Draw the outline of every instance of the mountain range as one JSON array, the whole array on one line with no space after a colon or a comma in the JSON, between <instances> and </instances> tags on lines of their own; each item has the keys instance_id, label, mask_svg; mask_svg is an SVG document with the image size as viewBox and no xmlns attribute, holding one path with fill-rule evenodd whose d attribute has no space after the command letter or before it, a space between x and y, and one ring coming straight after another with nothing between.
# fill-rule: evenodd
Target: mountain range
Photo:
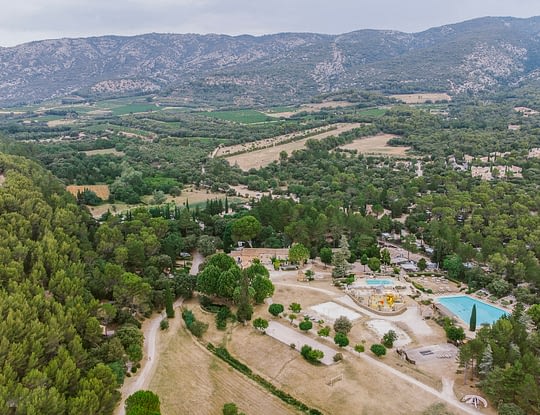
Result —
<instances>
[{"instance_id":1,"label":"mountain range","mask_svg":"<svg viewBox=\"0 0 540 415\"><path fill-rule=\"evenodd\" d=\"M516 87L533 83L540 78L540 18L485 17L415 33L381 30L361 30L339 35L307 33L284 33L260 36L243 36L180 34L147 34L127 37L113 36L35 41L13 47L0 48L0 106L30 103L66 96L79 96L87 98L156 94L188 103L203 102L208 99L226 104L247 105L300 102L322 93L348 89L381 91L385 93L422 92L474 93L506 87Z\"/></svg>"}]
</instances>

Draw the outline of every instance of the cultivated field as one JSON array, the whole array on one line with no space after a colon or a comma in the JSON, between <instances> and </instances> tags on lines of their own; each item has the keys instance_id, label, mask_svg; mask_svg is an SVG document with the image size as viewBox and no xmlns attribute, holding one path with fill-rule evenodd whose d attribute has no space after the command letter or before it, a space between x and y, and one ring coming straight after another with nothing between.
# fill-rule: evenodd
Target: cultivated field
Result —
<instances>
[{"instance_id":1,"label":"cultivated field","mask_svg":"<svg viewBox=\"0 0 540 415\"><path fill-rule=\"evenodd\" d=\"M420 104L429 101L433 102L446 100L450 102L451 98L447 93L420 93L418 94L402 94L390 95L389 97L402 101L407 104Z\"/></svg>"},{"instance_id":2,"label":"cultivated field","mask_svg":"<svg viewBox=\"0 0 540 415\"><path fill-rule=\"evenodd\" d=\"M265 166L276 160L277 161L281 152L284 151L290 154L295 150L300 150L304 148L306 143L309 139L320 140L332 136L336 136L344 132L360 127L363 124L357 123L342 123L333 125L334 129L329 130L308 137L284 144L278 144L292 138L290 134L243 145L220 148L219 155L229 154L238 151L245 151L249 149L252 144L255 150L225 158L232 165L236 164L243 170L248 170L252 168L257 168ZM309 133L313 133L320 129L307 130ZM305 134L305 132L298 135L299 136Z\"/></svg>"},{"instance_id":3,"label":"cultivated field","mask_svg":"<svg viewBox=\"0 0 540 415\"><path fill-rule=\"evenodd\" d=\"M125 155L125 153L121 151L117 151L116 149L112 148L108 149L103 149L93 150L83 151L81 152L85 154L88 156L100 155L104 155L108 154L117 156L121 157Z\"/></svg>"},{"instance_id":4,"label":"cultivated field","mask_svg":"<svg viewBox=\"0 0 540 415\"><path fill-rule=\"evenodd\" d=\"M360 138L340 147L341 149L354 150L358 151L359 154L376 154L392 156L406 156L410 147L405 147L401 146L397 147L388 146L388 141L397 136L388 134L378 134L378 135Z\"/></svg>"},{"instance_id":5,"label":"cultivated field","mask_svg":"<svg viewBox=\"0 0 540 415\"><path fill-rule=\"evenodd\" d=\"M94 192L97 196L103 200L108 200L110 193L108 185L70 185L66 187L66 190L76 197L78 192L83 192L84 190L88 190Z\"/></svg>"},{"instance_id":6,"label":"cultivated field","mask_svg":"<svg viewBox=\"0 0 540 415\"><path fill-rule=\"evenodd\" d=\"M328 102L304 104L297 108L292 110L279 112L268 112L265 114L272 117L281 118L289 118L299 113L304 112L310 113L314 112L318 112L323 109L330 108L335 108L346 107L355 105L355 103L344 101L328 101Z\"/></svg>"}]
</instances>

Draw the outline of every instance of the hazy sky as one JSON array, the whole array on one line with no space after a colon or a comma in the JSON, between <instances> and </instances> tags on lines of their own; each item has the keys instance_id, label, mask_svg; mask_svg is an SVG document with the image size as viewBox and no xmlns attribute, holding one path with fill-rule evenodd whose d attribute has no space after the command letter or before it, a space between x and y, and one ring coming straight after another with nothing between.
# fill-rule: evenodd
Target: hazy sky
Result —
<instances>
[{"instance_id":1,"label":"hazy sky","mask_svg":"<svg viewBox=\"0 0 540 415\"><path fill-rule=\"evenodd\" d=\"M540 0L303 0L46 0L0 0L0 46L11 46L29 41L50 38L75 37L114 34L129 35L152 32L191 33L259 34L282 32L300 32L343 33L360 29L392 29L410 32L417 32L436 26L484 16L505 16L528 17L540 14Z\"/></svg>"}]
</instances>

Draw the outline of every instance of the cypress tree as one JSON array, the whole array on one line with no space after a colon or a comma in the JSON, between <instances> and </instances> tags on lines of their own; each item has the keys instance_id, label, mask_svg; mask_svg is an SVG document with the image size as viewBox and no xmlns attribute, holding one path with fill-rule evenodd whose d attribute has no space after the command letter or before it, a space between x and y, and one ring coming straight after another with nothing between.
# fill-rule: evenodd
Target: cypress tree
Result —
<instances>
[{"instance_id":1,"label":"cypress tree","mask_svg":"<svg viewBox=\"0 0 540 415\"><path fill-rule=\"evenodd\" d=\"M476 308L476 304L474 304L472 310L470 320L470 325L469 330L474 332L476 329L477 312Z\"/></svg>"}]
</instances>

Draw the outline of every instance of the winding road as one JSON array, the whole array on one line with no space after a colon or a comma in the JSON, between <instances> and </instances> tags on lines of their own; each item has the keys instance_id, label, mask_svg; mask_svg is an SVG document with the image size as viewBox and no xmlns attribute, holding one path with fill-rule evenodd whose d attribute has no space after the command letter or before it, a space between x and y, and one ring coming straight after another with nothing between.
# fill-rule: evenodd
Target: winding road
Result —
<instances>
[{"instance_id":1,"label":"winding road","mask_svg":"<svg viewBox=\"0 0 540 415\"><path fill-rule=\"evenodd\" d=\"M125 415L125 400L132 394L139 390L147 389L156 369L159 357L157 354L157 339L160 328L160 322L165 317L164 313L153 314L153 317L145 321L142 327L144 338L142 367L136 374L131 377L126 379L120 390L121 394L121 400L115 411L115 415ZM192 256L192 266L190 270L190 274L197 275L199 265L203 262L204 258L199 252L195 251ZM182 305L184 299L180 298L173 305L178 317L180 314L177 309Z\"/></svg>"}]
</instances>

